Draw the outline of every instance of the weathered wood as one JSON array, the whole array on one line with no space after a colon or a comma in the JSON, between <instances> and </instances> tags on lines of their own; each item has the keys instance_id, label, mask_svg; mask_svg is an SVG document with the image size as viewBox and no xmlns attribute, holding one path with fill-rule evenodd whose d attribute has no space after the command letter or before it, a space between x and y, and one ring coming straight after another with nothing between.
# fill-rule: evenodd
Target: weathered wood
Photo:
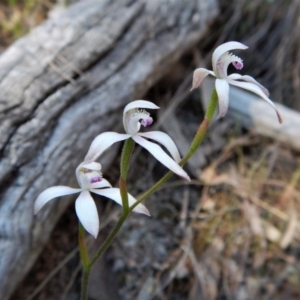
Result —
<instances>
[{"instance_id":1,"label":"weathered wood","mask_svg":"<svg viewBox=\"0 0 300 300\"><path fill-rule=\"evenodd\" d=\"M279 124L275 111L266 101L254 94L230 85L230 97L228 115L236 120L239 124L256 132L264 136L272 138L294 150L300 151L300 135L299 131L300 125L300 113L286 107L286 106L276 103L277 108L281 115L283 120L283 124ZM215 81L210 79L206 79L202 84L202 101L204 105L206 105Z\"/></svg>"},{"instance_id":2,"label":"weathered wood","mask_svg":"<svg viewBox=\"0 0 300 300\"><path fill-rule=\"evenodd\" d=\"M51 18L15 43L0 56L0 191L1 195L0 210L0 291L1 299L8 299L15 287L32 265L43 245L47 240L55 223L69 201L61 200L54 201L42 210L35 218L32 213L34 201L39 193L49 186L58 185L75 185L74 170L83 158L93 137L101 132L109 130L121 130L121 108L128 102L142 97L149 88L166 73L177 60L200 40L209 23L217 13L217 5L215 0L166 1L140 0L131 1L123 0L86 0L78 3L61 12L53 14ZM103 157L100 162L107 166L110 162Z\"/></svg>"}]
</instances>

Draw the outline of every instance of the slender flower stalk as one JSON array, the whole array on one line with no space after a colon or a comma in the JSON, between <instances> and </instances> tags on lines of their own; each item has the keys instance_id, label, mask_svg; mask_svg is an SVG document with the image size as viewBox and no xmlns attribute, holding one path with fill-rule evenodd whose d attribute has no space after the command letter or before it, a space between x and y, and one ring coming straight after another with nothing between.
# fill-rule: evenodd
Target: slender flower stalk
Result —
<instances>
[{"instance_id":1,"label":"slender flower stalk","mask_svg":"<svg viewBox=\"0 0 300 300\"><path fill-rule=\"evenodd\" d=\"M78 241L79 245L80 255L84 270L85 268L86 270L88 266L90 262L90 261L89 257L85 240L85 235L84 228L80 222L79 223Z\"/></svg>"},{"instance_id":2,"label":"slender flower stalk","mask_svg":"<svg viewBox=\"0 0 300 300\"><path fill-rule=\"evenodd\" d=\"M248 47L239 42L231 41L223 44L216 48L212 56L212 63L213 71L203 68L199 68L194 71L193 77L192 90L199 87L205 77L209 74L216 77L215 86L218 96L219 113L217 118L223 117L227 113L229 100L229 85L233 85L255 93L269 103L275 110L279 123L282 123L282 118L275 105L269 98L269 91L259 83L252 77L247 75L242 75L235 73L227 76L227 70L229 65L232 64L235 68L239 70L243 68L243 61L239 57L227 52L235 49L244 50L248 48Z\"/></svg>"},{"instance_id":3,"label":"slender flower stalk","mask_svg":"<svg viewBox=\"0 0 300 300\"><path fill-rule=\"evenodd\" d=\"M87 300L88 298L88 283L90 271L90 268L85 269L85 267L83 270L81 286L81 298L79 299L83 300Z\"/></svg>"},{"instance_id":4,"label":"slender flower stalk","mask_svg":"<svg viewBox=\"0 0 300 300\"><path fill-rule=\"evenodd\" d=\"M90 270L89 266L90 262L90 261L85 240L85 234L84 229L81 223L79 221L79 231L78 238L80 254L82 264L83 268L82 276L81 289L81 300L85 300L87 299L88 281Z\"/></svg>"},{"instance_id":5,"label":"slender flower stalk","mask_svg":"<svg viewBox=\"0 0 300 300\"><path fill-rule=\"evenodd\" d=\"M132 152L134 148L134 144L135 144L133 139L127 139L124 144L121 158L120 175L119 185L120 189L120 192L122 199L123 212L129 212L128 198L127 194L128 195L126 183L127 179L127 173L129 168L129 164Z\"/></svg>"}]
</instances>

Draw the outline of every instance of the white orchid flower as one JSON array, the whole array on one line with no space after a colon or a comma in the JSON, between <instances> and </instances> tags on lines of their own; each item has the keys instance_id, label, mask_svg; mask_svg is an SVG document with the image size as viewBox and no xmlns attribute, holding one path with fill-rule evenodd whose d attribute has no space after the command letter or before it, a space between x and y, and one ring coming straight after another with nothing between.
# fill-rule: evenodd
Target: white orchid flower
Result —
<instances>
[{"instance_id":1,"label":"white orchid flower","mask_svg":"<svg viewBox=\"0 0 300 300\"><path fill-rule=\"evenodd\" d=\"M102 177L100 164L96 162L91 162L89 163L81 163L76 170L76 175L80 188L73 188L65 186L56 186L48 188L39 195L34 204L34 214L37 214L45 204L54 198L78 193L81 193L76 200L75 205L76 213L81 223L86 230L88 232L96 238L99 231L99 219L97 209L94 201L90 194L90 192L106 197L122 205L122 201L119 188L112 188L110 183ZM150 216L149 212L145 206L141 204L139 204L132 210L138 213L142 213ZM128 194L128 198L129 206L132 206L137 200L132 195Z\"/></svg>"},{"instance_id":2,"label":"white orchid flower","mask_svg":"<svg viewBox=\"0 0 300 300\"><path fill-rule=\"evenodd\" d=\"M216 48L212 57L212 62L213 72L204 68L199 68L194 71L193 78L192 90L199 87L205 77L209 74L216 77L215 87L218 97L219 113L217 118L223 117L227 113L229 98L229 84L248 90L256 94L265 100L275 109L279 122L282 123L282 119L273 102L269 98L269 91L256 81L253 77L246 75L242 75L235 73L228 76L226 71L231 62L236 69L243 69L243 61L238 57L228 52L235 49L246 50L248 47L239 42L231 41L223 44ZM237 81L242 80L244 81Z\"/></svg>"},{"instance_id":3,"label":"white orchid flower","mask_svg":"<svg viewBox=\"0 0 300 300\"><path fill-rule=\"evenodd\" d=\"M139 132L141 125L146 126L151 125L153 120L150 116L148 112L144 110L145 108L152 109L158 109L160 108L151 102L143 100L138 100L130 103L124 108L123 121L124 128L126 132L125 134L121 134L113 132L106 132L99 135L94 139L89 149L84 161L94 161L109 147L116 142L132 138L137 143L146 149L159 161L176 174L190 181L190 179L186 172L177 164L181 159L177 148L173 140L165 133L159 131L145 132ZM173 159L158 145L147 140L145 138L151 139L160 143L169 151Z\"/></svg>"}]
</instances>

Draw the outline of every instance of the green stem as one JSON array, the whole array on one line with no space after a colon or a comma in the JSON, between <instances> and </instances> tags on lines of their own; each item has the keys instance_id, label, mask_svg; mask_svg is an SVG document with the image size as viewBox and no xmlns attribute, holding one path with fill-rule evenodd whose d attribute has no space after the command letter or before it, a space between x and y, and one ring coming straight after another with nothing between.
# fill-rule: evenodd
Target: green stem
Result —
<instances>
[{"instance_id":1,"label":"green stem","mask_svg":"<svg viewBox=\"0 0 300 300\"><path fill-rule=\"evenodd\" d=\"M81 296L81 300L87 300L87 296L88 280L90 269L89 267L90 261L85 240L85 232L83 227L81 223L79 221L79 231L78 235L79 247L80 255L83 267L82 280Z\"/></svg>"},{"instance_id":2,"label":"green stem","mask_svg":"<svg viewBox=\"0 0 300 300\"><path fill-rule=\"evenodd\" d=\"M128 199L128 194L126 180L127 182L127 172L128 172L131 155L133 151L135 142L132 138L130 138L125 141L121 157L121 167L120 174L121 172L119 183L120 192L122 200L122 205L123 211L124 213L128 213L130 212L129 208Z\"/></svg>"},{"instance_id":3,"label":"green stem","mask_svg":"<svg viewBox=\"0 0 300 300\"><path fill-rule=\"evenodd\" d=\"M128 194L126 182L122 177L120 177L119 184L120 191L122 202L122 210L127 213L129 212Z\"/></svg>"},{"instance_id":4,"label":"green stem","mask_svg":"<svg viewBox=\"0 0 300 300\"><path fill-rule=\"evenodd\" d=\"M215 88L212 91L204 119L200 125L194 138L188 152L184 157L179 163L180 166L183 166L195 152L202 142L205 136L206 132L215 112L218 102L218 97ZM170 171L138 199L136 203L129 208L131 212L138 204L142 202L154 192L172 176L173 172Z\"/></svg>"},{"instance_id":5,"label":"green stem","mask_svg":"<svg viewBox=\"0 0 300 300\"><path fill-rule=\"evenodd\" d=\"M204 138L207 131L209 125L214 115L218 102L218 98L217 93L215 87L212 91L211 95L206 112L205 116L202 122L199 127L188 152L185 156L179 163L182 167L195 152L201 144Z\"/></svg>"},{"instance_id":6,"label":"green stem","mask_svg":"<svg viewBox=\"0 0 300 300\"><path fill-rule=\"evenodd\" d=\"M126 219L130 212L124 212L124 210L121 216L121 217L109 235L101 246L96 253L92 259L88 267L90 269L102 255L107 249L110 245L116 236L121 227Z\"/></svg>"},{"instance_id":7,"label":"green stem","mask_svg":"<svg viewBox=\"0 0 300 300\"><path fill-rule=\"evenodd\" d=\"M81 296L80 300L87 300L88 298L88 282L90 270L90 268L86 269L83 269L82 279L81 286Z\"/></svg>"},{"instance_id":8,"label":"green stem","mask_svg":"<svg viewBox=\"0 0 300 300\"><path fill-rule=\"evenodd\" d=\"M85 232L84 228L80 222L79 223L79 230L78 237L79 247L80 255L84 270L85 269L86 269L89 264L90 261L86 245L85 240Z\"/></svg>"},{"instance_id":9,"label":"green stem","mask_svg":"<svg viewBox=\"0 0 300 300\"><path fill-rule=\"evenodd\" d=\"M129 167L130 160L134 147L135 143L133 139L131 138L130 138L126 140L123 147L121 158L121 163L120 168L121 176L126 182L127 178L127 174Z\"/></svg>"}]
</instances>

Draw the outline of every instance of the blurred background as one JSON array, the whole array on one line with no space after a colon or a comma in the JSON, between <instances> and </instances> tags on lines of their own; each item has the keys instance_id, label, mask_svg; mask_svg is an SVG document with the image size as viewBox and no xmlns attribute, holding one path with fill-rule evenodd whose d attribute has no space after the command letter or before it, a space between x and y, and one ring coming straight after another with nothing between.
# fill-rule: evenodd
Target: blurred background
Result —
<instances>
[{"instance_id":1,"label":"blurred background","mask_svg":"<svg viewBox=\"0 0 300 300\"><path fill-rule=\"evenodd\" d=\"M193 174L193 180L188 185L175 178L144 202L152 214L151 218L134 215L130 217L102 262L97 267L90 285L91 299L105 299L98 291L111 286L108 299L192 299L300 299L300 224L298 218L300 210L300 160L299 151L268 137L260 135L228 116L212 125L195 162L188 165L188 171ZM171 72L154 85L143 98L158 103L163 108L170 104L168 116L179 125L185 138L190 141L203 117L203 109L201 105L201 88L188 94L194 69L201 66L211 69L211 56L214 49L223 42L235 40L248 45L249 49L238 54L244 61L244 67L240 73L253 76L270 91L271 99L299 113L300 107L300 2L283 0L219 0L219 13L198 45L184 54L172 68ZM11 299L78 299L80 283L80 266L77 248L77 222L73 203L61 218L39 259ZM0 51L4 51L12 43L44 20L51 11L70 5L69 1L33 0L10 0L0 2ZM136 167L129 173L130 191L137 196L163 175L164 171L147 152L137 149L133 158ZM118 219L119 210L110 203L101 208L102 229L99 240L103 239ZM118 180L118 158L107 177L114 185ZM168 132L169 128L163 124L167 117L164 111L154 117L163 130ZM91 248L96 247L91 240Z\"/></svg>"}]
</instances>

